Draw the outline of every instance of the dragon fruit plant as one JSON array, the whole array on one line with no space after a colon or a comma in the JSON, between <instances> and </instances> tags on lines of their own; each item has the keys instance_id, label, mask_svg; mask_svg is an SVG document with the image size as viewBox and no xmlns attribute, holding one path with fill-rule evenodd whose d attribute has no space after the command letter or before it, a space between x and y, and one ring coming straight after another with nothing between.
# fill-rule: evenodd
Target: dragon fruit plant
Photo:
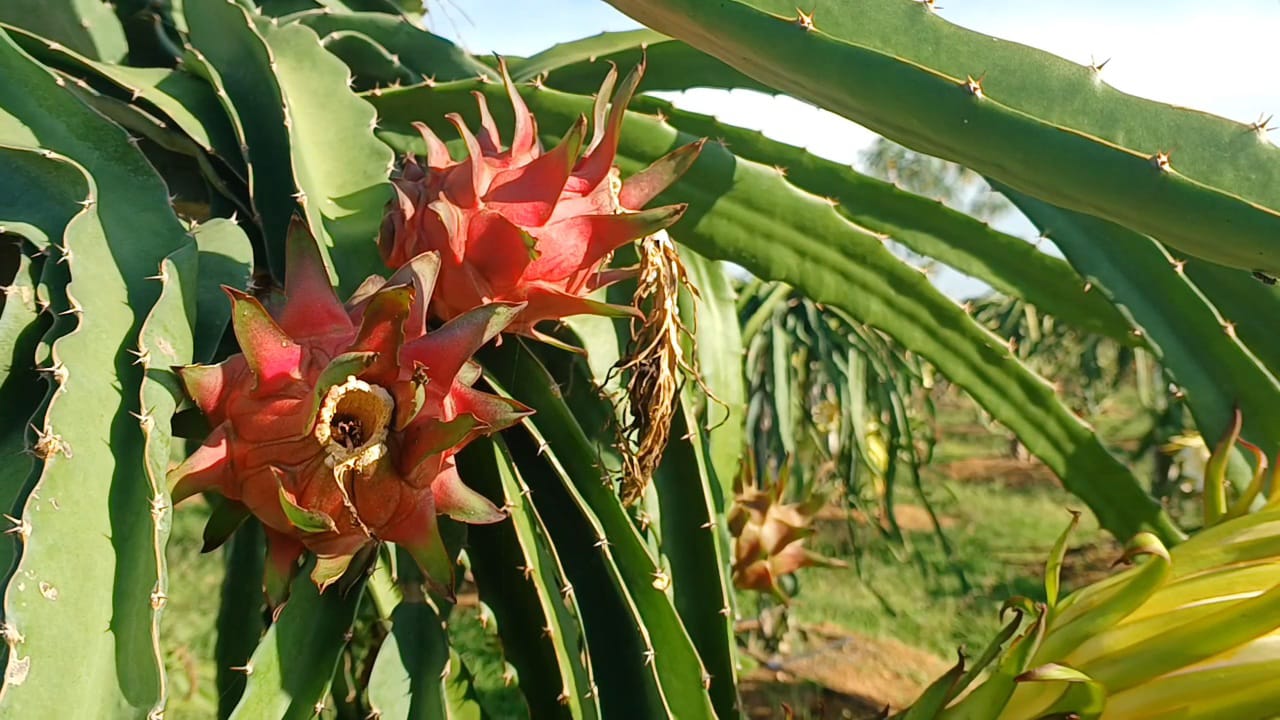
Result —
<instances>
[{"instance_id":1,"label":"dragon fruit plant","mask_svg":"<svg viewBox=\"0 0 1280 720\"><path fill-rule=\"evenodd\" d=\"M273 604L283 600L304 547L319 556L310 575L322 591L341 577L357 553L380 541L393 542L408 551L434 586L452 593L452 564L437 529L436 514L471 523L496 523L506 515L461 481L453 458L470 440L511 426L525 413L522 405L472 388L478 374L470 355L504 328L522 308L518 305L492 303L473 309L428 333L426 315L439 264L438 254L428 252L410 259L387 280L372 276L344 307L334 293L313 239L299 223L287 238L288 261L283 298L272 314L253 296L230 288L233 330L242 352L216 365L191 365L177 370L190 396L214 427L202 446L169 474L173 501L212 489L247 509L265 525L268 557L266 587Z\"/></svg>"},{"instance_id":2,"label":"dragon fruit plant","mask_svg":"<svg viewBox=\"0 0 1280 720\"><path fill-rule=\"evenodd\" d=\"M0 475L3 667L0 718L333 717L739 718L730 505L748 424L769 415L744 393L743 345L771 315L756 313L740 325L730 270L778 282L887 336L964 390L1014 434L1122 541L1151 533L1171 548L1186 536L1122 463L1008 347L885 245L886 237L962 270L1054 317L1158 355L1204 437L1219 437L1234 402L1245 412L1241 436L1273 456L1280 447L1280 357L1266 313L1280 302L1264 282L1280 274L1280 158L1254 127L1123 95L1099 82L1096 71L947 24L931 2L871 0L805 15L783 0L608 0L654 29L610 33L495 63L428 32L417 0L11 0L0 3ZM650 94L699 86L786 92L989 176L1064 249L1064 261L945 207L753 132L685 111ZM738 562L739 579L792 570L799 551L758 497L758 549ZM851 378L879 358L852 339L840 349L774 360L790 374L827 362ZM470 617L502 658L501 681L461 647ZM1249 485L1248 463L1236 457L1227 474ZM804 400L779 396L771 405L782 415ZM1233 490L1211 500L1218 523ZM218 594L197 580L220 578Z\"/></svg>"}]
</instances>

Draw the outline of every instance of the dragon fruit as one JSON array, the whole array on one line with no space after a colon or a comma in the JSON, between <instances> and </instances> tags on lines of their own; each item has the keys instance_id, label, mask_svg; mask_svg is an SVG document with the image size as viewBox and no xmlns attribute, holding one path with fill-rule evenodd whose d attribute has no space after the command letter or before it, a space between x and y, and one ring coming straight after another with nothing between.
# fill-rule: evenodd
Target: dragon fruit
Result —
<instances>
[{"instance_id":1,"label":"dragon fruit","mask_svg":"<svg viewBox=\"0 0 1280 720\"><path fill-rule=\"evenodd\" d=\"M460 315L428 333L426 308L440 263L437 253L423 253L408 260L389 280L370 277L344 306L333 291L314 240L298 221L288 237L284 298L269 312L255 297L227 288L233 304L233 328L242 352L217 365L192 365L179 370L186 389L214 428L201 447L169 474L175 503L202 491L216 491L262 520L268 538L267 591L275 606L283 599L304 549L317 554L312 578L322 590L342 576L356 554L380 541L396 542L411 553L435 590L450 592L453 566L438 531L437 513L471 524L503 520L505 513L460 481L452 456L471 439L508 427L528 412L521 405L471 388L479 373L469 356L503 329L524 306L497 302Z\"/></svg>"},{"instance_id":2,"label":"dragon fruit","mask_svg":"<svg viewBox=\"0 0 1280 720\"><path fill-rule=\"evenodd\" d=\"M804 547L804 539L813 534L812 522L818 511L827 504L827 497L818 493L801 503L782 503L790 474L786 469L765 489L758 488L750 479L755 473L754 462L748 459L744 465L738 493L727 517L730 533L734 540L733 580L737 588L770 593L785 603L789 599L779 583L783 576L792 574L801 568L810 566L845 567L845 562L817 554Z\"/></svg>"},{"instance_id":3,"label":"dragon fruit","mask_svg":"<svg viewBox=\"0 0 1280 720\"><path fill-rule=\"evenodd\" d=\"M627 276L627 271L601 271L616 248L673 224L684 213L684 204L639 210L686 171L701 150L701 141L677 149L623 182L614 164L624 112L644 70L641 64L625 79L608 107L617 74L611 69L596 97L593 136L583 151L587 122L581 117L553 150L544 152L537 137L536 122L502 66L502 72L515 117L512 145L504 149L483 95L476 93L481 119L481 134L475 135L457 113L446 116L463 138L468 158L455 162L442 141L425 124L416 123L427 149L425 166L408 157L380 234L379 244L384 262L393 267L424 251L441 253L439 284L430 311L446 320L489 302L526 303L507 331L548 339L533 328L537 322L579 314L636 315L634 309L589 300L586 294Z\"/></svg>"}]
</instances>

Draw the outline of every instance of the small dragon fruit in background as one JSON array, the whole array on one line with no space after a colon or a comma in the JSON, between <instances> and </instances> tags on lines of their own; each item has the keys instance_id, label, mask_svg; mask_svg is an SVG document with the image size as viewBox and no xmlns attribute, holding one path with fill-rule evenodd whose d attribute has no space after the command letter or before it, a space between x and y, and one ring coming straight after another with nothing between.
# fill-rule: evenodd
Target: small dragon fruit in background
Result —
<instances>
[{"instance_id":1,"label":"small dragon fruit in background","mask_svg":"<svg viewBox=\"0 0 1280 720\"><path fill-rule=\"evenodd\" d=\"M737 495L727 517L730 534L734 539L734 560L732 569L734 584L740 589L771 593L784 603L789 600L779 581L784 577L809 566L848 567L844 562L817 554L804 547L804 539L814 534L813 521L817 514L827 503L827 496L812 493L804 502L782 503L789 477L787 467L763 489L756 484L755 465L748 454L737 488Z\"/></svg>"},{"instance_id":2,"label":"small dragon fruit in background","mask_svg":"<svg viewBox=\"0 0 1280 720\"><path fill-rule=\"evenodd\" d=\"M701 149L701 141L679 148L623 182L614 163L624 112L643 74L643 63L625 79L609 107L617 72L611 70L597 95L592 138L584 150L586 119L581 117L555 148L544 152L538 139L535 120L502 67L515 118L511 147L504 149L483 95L476 93L483 127L476 137L457 113L446 116L464 140L468 157L455 163L443 142L423 123L415 123L427 147L425 166L411 157L394 183L397 191L383 225L379 245L384 260L391 268L424 251L438 251L441 256L439 286L430 311L445 320L491 301L527 303L507 331L547 339L533 328L539 321L581 314L635 315L634 309L588 300L586 294L626 276L626 271L600 271L616 248L673 224L685 210L682 204L639 210L687 170Z\"/></svg>"},{"instance_id":3,"label":"small dragon fruit in background","mask_svg":"<svg viewBox=\"0 0 1280 720\"><path fill-rule=\"evenodd\" d=\"M314 241L299 221L290 231L284 298L271 314L252 296L230 289L233 328L242 352L217 365L194 365L179 370L187 390L214 427L202 446L170 474L174 502L210 489L243 506L262 521L268 537L267 592L273 605L280 605L304 548L318 555L311 577L322 590L342 576L356 554L383 540L398 543L412 554L435 589L447 593L452 589L452 565L438 531L437 513L471 524L503 520L504 513L460 481L452 456L471 439L510 426L527 412L521 405L470 388L478 374L470 355L504 328L523 307L517 304L491 304L458 316L435 331L426 332L427 307L440 261L434 252L410 258L390 279L369 278L344 307L334 293Z\"/></svg>"}]
</instances>

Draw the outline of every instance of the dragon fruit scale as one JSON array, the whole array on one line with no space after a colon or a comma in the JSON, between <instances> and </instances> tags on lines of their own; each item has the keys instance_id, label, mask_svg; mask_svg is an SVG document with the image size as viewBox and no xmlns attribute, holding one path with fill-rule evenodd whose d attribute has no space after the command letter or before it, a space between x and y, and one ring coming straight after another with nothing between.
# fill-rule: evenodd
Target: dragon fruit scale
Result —
<instances>
[{"instance_id":1,"label":"dragon fruit scale","mask_svg":"<svg viewBox=\"0 0 1280 720\"><path fill-rule=\"evenodd\" d=\"M445 320L492 301L526 303L507 331L547 339L533 328L537 322L579 314L635 315L634 309L589 300L586 295L627 275L626 271L601 271L616 248L669 226L681 218L685 205L640 209L678 178L699 155L701 141L679 148L623 182L614 164L624 113L644 71L642 63L622 83L610 106L617 71L611 69L596 97L592 138L586 143L586 118L580 118L555 148L544 152L538 139L536 122L502 66L502 73L515 117L511 146L504 148L483 94L476 93L482 123L478 137L457 113L446 116L461 135L468 157L455 162L443 142L425 124L415 123L427 149L424 165L412 157L407 159L380 234L379 244L384 262L393 267L424 251L441 253L439 284L430 311Z\"/></svg>"},{"instance_id":2,"label":"dragon fruit scale","mask_svg":"<svg viewBox=\"0 0 1280 720\"><path fill-rule=\"evenodd\" d=\"M174 503L208 490L242 505L263 523L268 538L267 593L274 606L282 601L304 549L318 556L311 577L322 590L342 576L356 553L379 541L396 542L411 553L435 588L448 594L452 586L452 564L438 532L437 513L468 523L493 523L506 517L503 512L460 481L452 456L471 439L508 427L528 412L521 405L471 388L479 373L470 356L521 312L522 304L493 303L460 315L428 333L426 308L440 264L436 252L411 257L389 280L370 277L345 306L336 297L315 244L303 224L297 220L288 237L284 298L269 311L253 296L227 288L233 304L232 324L242 352L216 365L194 365L178 369L186 388L213 428L203 445L169 474Z\"/></svg>"}]
</instances>

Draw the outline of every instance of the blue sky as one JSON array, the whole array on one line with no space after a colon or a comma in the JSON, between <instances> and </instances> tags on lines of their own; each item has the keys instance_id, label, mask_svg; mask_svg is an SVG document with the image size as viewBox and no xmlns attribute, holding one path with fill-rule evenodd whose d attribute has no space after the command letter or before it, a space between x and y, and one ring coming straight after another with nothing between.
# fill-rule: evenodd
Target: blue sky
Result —
<instances>
[{"instance_id":1,"label":"blue sky","mask_svg":"<svg viewBox=\"0 0 1280 720\"><path fill-rule=\"evenodd\" d=\"M975 30L1041 48L1082 64L1108 60L1102 79L1126 92L1210 112L1248 123L1274 112L1280 121L1280 24L1280 0L938 0L942 17ZM640 26L601 0L428 0L430 29L473 51L528 55L551 45L605 31L633 29ZM665 95L686 109L715 115L725 122L760 130L775 139L801 146L832 160L854 164L874 135L849 121L790 98L766 96L748 91L693 90L683 94ZM953 275L937 278L949 293L966 296L982 286ZM820 24L824 0L800 0L802 8L815 9ZM1033 234L1028 224L1010 221L1007 231L1025 235Z\"/></svg>"}]
</instances>

